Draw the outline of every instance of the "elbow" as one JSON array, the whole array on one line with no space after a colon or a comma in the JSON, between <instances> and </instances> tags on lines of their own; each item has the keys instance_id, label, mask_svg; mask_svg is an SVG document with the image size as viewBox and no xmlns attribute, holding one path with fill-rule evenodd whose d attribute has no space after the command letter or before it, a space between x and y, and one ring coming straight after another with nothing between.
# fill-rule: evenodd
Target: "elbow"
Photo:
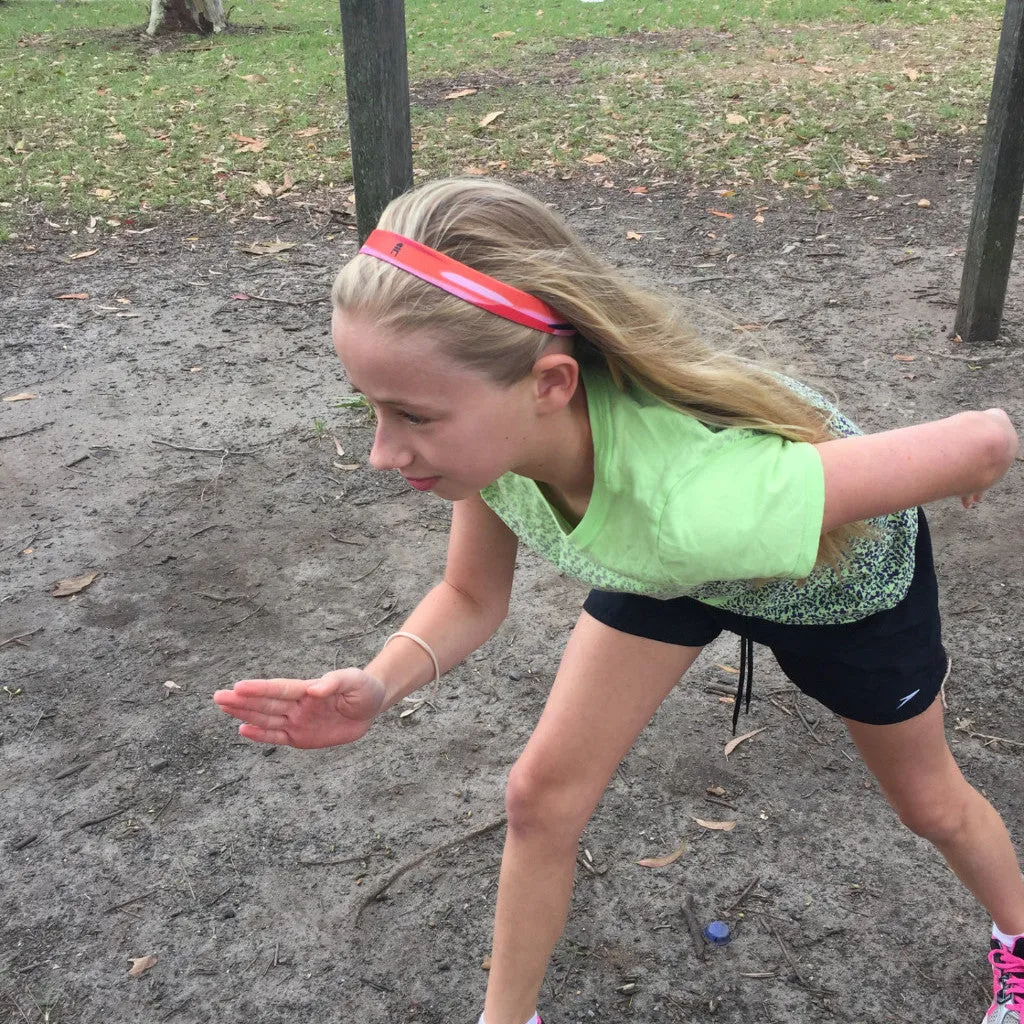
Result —
<instances>
[{"instance_id":1,"label":"elbow","mask_svg":"<svg viewBox=\"0 0 1024 1024\"><path fill-rule=\"evenodd\" d=\"M1016 431L1006 412L1001 409L990 409L982 412L969 414L977 419L979 436L979 474L982 474L981 489L986 489L1000 480L1012 465L1019 451L1019 439Z\"/></svg>"}]
</instances>

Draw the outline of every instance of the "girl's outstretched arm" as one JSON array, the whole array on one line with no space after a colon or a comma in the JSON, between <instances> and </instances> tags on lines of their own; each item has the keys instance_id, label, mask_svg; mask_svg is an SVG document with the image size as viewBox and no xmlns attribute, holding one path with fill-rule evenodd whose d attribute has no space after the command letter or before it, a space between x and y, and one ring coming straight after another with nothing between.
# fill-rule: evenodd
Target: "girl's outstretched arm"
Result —
<instances>
[{"instance_id":1,"label":"girl's outstretched arm","mask_svg":"<svg viewBox=\"0 0 1024 1024\"><path fill-rule=\"evenodd\" d=\"M839 438L816 445L824 467L825 497L822 534L844 524L894 512L942 498L960 496L967 506L999 480L1012 464L1019 444L1016 432L1004 410L992 409L981 412L965 412L937 421L864 436Z\"/></svg>"},{"instance_id":2,"label":"girl's outstretched arm","mask_svg":"<svg viewBox=\"0 0 1024 1024\"><path fill-rule=\"evenodd\" d=\"M362 737L379 714L433 678L433 665L425 651L414 642L399 636L386 645L365 669L345 668L311 680L281 679L245 680L214 694L214 700L224 712L242 721L240 734L255 741L309 748L343 744ZM454 504L445 579L426 595L401 628L422 637L435 652L442 673L458 663L490 637L506 615L513 577L517 539L477 496Z\"/></svg>"}]
</instances>

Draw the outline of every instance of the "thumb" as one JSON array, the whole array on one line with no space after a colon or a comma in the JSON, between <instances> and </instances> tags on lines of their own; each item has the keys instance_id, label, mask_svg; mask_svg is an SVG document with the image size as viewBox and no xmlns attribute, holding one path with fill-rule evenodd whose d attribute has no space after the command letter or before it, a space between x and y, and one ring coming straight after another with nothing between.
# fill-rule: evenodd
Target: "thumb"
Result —
<instances>
[{"instance_id":1,"label":"thumb","mask_svg":"<svg viewBox=\"0 0 1024 1024\"><path fill-rule=\"evenodd\" d=\"M311 683L307 689L307 693L313 697L324 698L352 689L358 680L359 670L351 668L327 672L319 679Z\"/></svg>"}]
</instances>

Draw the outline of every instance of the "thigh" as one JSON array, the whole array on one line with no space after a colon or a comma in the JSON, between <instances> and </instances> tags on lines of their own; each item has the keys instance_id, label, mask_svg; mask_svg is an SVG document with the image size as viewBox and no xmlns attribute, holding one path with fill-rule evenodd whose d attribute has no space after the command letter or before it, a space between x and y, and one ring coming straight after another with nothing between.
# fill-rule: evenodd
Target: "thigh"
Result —
<instances>
[{"instance_id":1,"label":"thigh","mask_svg":"<svg viewBox=\"0 0 1024 1024\"><path fill-rule=\"evenodd\" d=\"M583 612L571 635L544 710L516 768L541 785L561 789L571 805L585 810L588 817L617 765L667 695L700 653L701 647L686 647L629 634L612 628Z\"/></svg>"},{"instance_id":2,"label":"thigh","mask_svg":"<svg viewBox=\"0 0 1024 1024\"><path fill-rule=\"evenodd\" d=\"M941 701L937 699L925 711L911 719L890 725L870 725L846 719L845 724L865 763L876 779L890 803L899 811L953 796L953 788L962 778L945 738Z\"/></svg>"}]
</instances>

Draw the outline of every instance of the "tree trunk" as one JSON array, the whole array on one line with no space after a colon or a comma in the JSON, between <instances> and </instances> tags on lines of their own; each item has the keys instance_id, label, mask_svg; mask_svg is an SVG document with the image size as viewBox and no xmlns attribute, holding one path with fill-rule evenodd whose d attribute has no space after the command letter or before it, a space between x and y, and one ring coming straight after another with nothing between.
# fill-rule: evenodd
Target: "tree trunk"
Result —
<instances>
[{"instance_id":1,"label":"tree trunk","mask_svg":"<svg viewBox=\"0 0 1024 1024\"><path fill-rule=\"evenodd\" d=\"M196 32L206 35L223 31L226 27L226 21L221 0L151 0L150 21L147 30L147 35L154 36L160 33L183 32Z\"/></svg>"}]
</instances>

